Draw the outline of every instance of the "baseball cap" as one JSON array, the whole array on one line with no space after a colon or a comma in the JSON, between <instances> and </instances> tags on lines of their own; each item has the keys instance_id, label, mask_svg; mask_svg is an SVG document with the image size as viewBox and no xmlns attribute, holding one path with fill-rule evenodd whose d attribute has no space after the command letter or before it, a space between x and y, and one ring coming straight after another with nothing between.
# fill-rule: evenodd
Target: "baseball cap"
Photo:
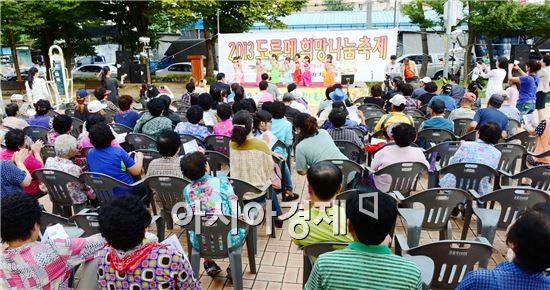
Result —
<instances>
[{"instance_id":1,"label":"baseball cap","mask_svg":"<svg viewBox=\"0 0 550 290\"><path fill-rule=\"evenodd\" d=\"M442 92L449 94L451 94L452 90L452 85L450 84L446 84L442 86Z\"/></svg>"},{"instance_id":2,"label":"baseball cap","mask_svg":"<svg viewBox=\"0 0 550 290\"><path fill-rule=\"evenodd\" d=\"M10 98L10 100L15 101L25 101L24 98L24 96L20 94L13 94Z\"/></svg>"},{"instance_id":3,"label":"baseball cap","mask_svg":"<svg viewBox=\"0 0 550 290\"><path fill-rule=\"evenodd\" d=\"M97 100L93 100L87 104L87 108L89 113L96 113L103 109L107 108L107 105L101 103L101 102Z\"/></svg>"},{"instance_id":4,"label":"baseball cap","mask_svg":"<svg viewBox=\"0 0 550 290\"><path fill-rule=\"evenodd\" d=\"M498 107L500 107L504 101L503 95L499 93L495 93L497 94L494 94L490 97L489 102L490 102L494 105Z\"/></svg>"},{"instance_id":5,"label":"baseball cap","mask_svg":"<svg viewBox=\"0 0 550 290\"><path fill-rule=\"evenodd\" d=\"M462 99L464 99L468 100L472 102L475 102L477 98L477 97L474 93L468 92L467 92L463 95Z\"/></svg>"},{"instance_id":6,"label":"baseball cap","mask_svg":"<svg viewBox=\"0 0 550 290\"><path fill-rule=\"evenodd\" d=\"M404 104L406 103L406 99L403 95L399 94L396 94L389 100L391 104L395 106L399 106Z\"/></svg>"},{"instance_id":7,"label":"baseball cap","mask_svg":"<svg viewBox=\"0 0 550 290\"><path fill-rule=\"evenodd\" d=\"M85 91L87 90L81 89L79 90L78 90L76 94L78 98L84 98L88 96L89 94L89 92Z\"/></svg>"},{"instance_id":8,"label":"baseball cap","mask_svg":"<svg viewBox=\"0 0 550 290\"><path fill-rule=\"evenodd\" d=\"M424 83L425 84L426 84L432 81L431 78L426 76L427 77L425 77L421 79L420 78L420 82Z\"/></svg>"},{"instance_id":9,"label":"baseball cap","mask_svg":"<svg viewBox=\"0 0 550 290\"><path fill-rule=\"evenodd\" d=\"M345 92L342 91L342 89L338 88L337 87L334 91L329 94L329 97L335 102L339 102L344 101L344 100L346 96Z\"/></svg>"}]
</instances>

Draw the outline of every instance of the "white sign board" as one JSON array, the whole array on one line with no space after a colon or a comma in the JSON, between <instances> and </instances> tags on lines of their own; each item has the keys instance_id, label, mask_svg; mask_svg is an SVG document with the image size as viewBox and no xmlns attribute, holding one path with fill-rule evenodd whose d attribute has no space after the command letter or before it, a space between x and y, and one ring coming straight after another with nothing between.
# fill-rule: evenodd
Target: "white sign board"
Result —
<instances>
[{"instance_id":1,"label":"white sign board","mask_svg":"<svg viewBox=\"0 0 550 290\"><path fill-rule=\"evenodd\" d=\"M311 59L310 69L313 83L323 82L324 61L329 53L333 59L332 63L335 74L335 82L340 82L341 74L355 74L355 81L384 81L384 67L389 61L391 55L396 54L397 40L397 29L378 29L376 30L348 30L326 31L299 31L259 33L220 34L218 41L219 63L219 71L226 73L226 80L230 82L240 82L236 79L238 66L233 63L234 57L241 57L245 83L256 83L258 72L256 62L260 60L263 71L269 73L272 67L271 56L275 54L280 68L284 68L285 57L290 57L293 66L295 53L300 53L300 61L302 65L305 55Z\"/></svg>"}]
</instances>

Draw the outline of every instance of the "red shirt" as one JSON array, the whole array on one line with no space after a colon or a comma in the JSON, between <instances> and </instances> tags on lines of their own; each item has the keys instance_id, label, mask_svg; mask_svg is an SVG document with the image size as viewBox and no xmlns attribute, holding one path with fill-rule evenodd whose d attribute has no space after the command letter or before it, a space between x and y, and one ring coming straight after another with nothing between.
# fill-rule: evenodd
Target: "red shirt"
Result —
<instances>
[{"instance_id":1,"label":"red shirt","mask_svg":"<svg viewBox=\"0 0 550 290\"><path fill-rule=\"evenodd\" d=\"M24 164L27 169L31 175L34 170L43 168L43 163L39 160L30 152L26 159L25 158ZM40 192L39 185L39 180L33 180L29 186L22 189L29 194L34 195ZM5 149L0 152L0 160L12 160L14 155L15 151L11 151L7 149Z\"/></svg>"},{"instance_id":2,"label":"red shirt","mask_svg":"<svg viewBox=\"0 0 550 290\"><path fill-rule=\"evenodd\" d=\"M416 75L414 73L410 68L410 64L405 64L405 67L404 72L405 78L412 78Z\"/></svg>"}]
</instances>

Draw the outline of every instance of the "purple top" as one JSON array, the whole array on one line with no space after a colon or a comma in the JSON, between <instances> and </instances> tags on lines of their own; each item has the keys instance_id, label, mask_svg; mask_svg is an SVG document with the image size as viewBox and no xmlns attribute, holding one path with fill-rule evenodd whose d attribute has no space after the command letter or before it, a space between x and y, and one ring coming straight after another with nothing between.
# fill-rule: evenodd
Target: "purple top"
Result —
<instances>
[{"instance_id":1,"label":"purple top","mask_svg":"<svg viewBox=\"0 0 550 290\"><path fill-rule=\"evenodd\" d=\"M28 121L29 125L34 126L38 126L45 127L49 129L51 129L51 127L50 123L51 117L48 115L35 115Z\"/></svg>"}]
</instances>

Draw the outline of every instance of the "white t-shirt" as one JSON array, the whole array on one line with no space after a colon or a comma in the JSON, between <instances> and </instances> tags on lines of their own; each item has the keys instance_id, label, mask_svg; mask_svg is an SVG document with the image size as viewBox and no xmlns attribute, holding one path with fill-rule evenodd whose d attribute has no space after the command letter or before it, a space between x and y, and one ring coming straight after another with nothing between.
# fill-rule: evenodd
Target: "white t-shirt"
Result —
<instances>
[{"instance_id":1,"label":"white t-shirt","mask_svg":"<svg viewBox=\"0 0 550 290\"><path fill-rule=\"evenodd\" d=\"M50 97L50 95L45 80L39 77L35 77L33 80L33 85L32 90L30 87L28 81L25 82L26 94L29 99L32 103L36 103L39 99L44 99L49 101Z\"/></svg>"},{"instance_id":2,"label":"white t-shirt","mask_svg":"<svg viewBox=\"0 0 550 290\"><path fill-rule=\"evenodd\" d=\"M401 67L399 63L397 62L394 64L392 64L391 62L387 64L385 68L385 73L386 75L390 75L390 77L399 76L401 75Z\"/></svg>"},{"instance_id":3,"label":"white t-shirt","mask_svg":"<svg viewBox=\"0 0 550 290\"><path fill-rule=\"evenodd\" d=\"M485 96L488 98L492 96L494 94L502 91L503 82L506 76L507 72L503 69L497 68L499 69L494 69L485 74L481 73L480 76L489 80L486 88Z\"/></svg>"},{"instance_id":4,"label":"white t-shirt","mask_svg":"<svg viewBox=\"0 0 550 290\"><path fill-rule=\"evenodd\" d=\"M547 93L550 92L550 67L541 68L537 74L539 78L539 80L537 88L537 92L540 91Z\"/></svg>"},{"instance_id":5,"label":"white t-shirt","mask_svg":"<svg viewBox=\"0 0 550 290\"><path fill-rule=\"evenodd\" d=\"M472 70L472 74L471 79L472 81L476 81L479 77L480 73L480 71L478 67L476 67Z\"/></svg>"}]
</instances>

